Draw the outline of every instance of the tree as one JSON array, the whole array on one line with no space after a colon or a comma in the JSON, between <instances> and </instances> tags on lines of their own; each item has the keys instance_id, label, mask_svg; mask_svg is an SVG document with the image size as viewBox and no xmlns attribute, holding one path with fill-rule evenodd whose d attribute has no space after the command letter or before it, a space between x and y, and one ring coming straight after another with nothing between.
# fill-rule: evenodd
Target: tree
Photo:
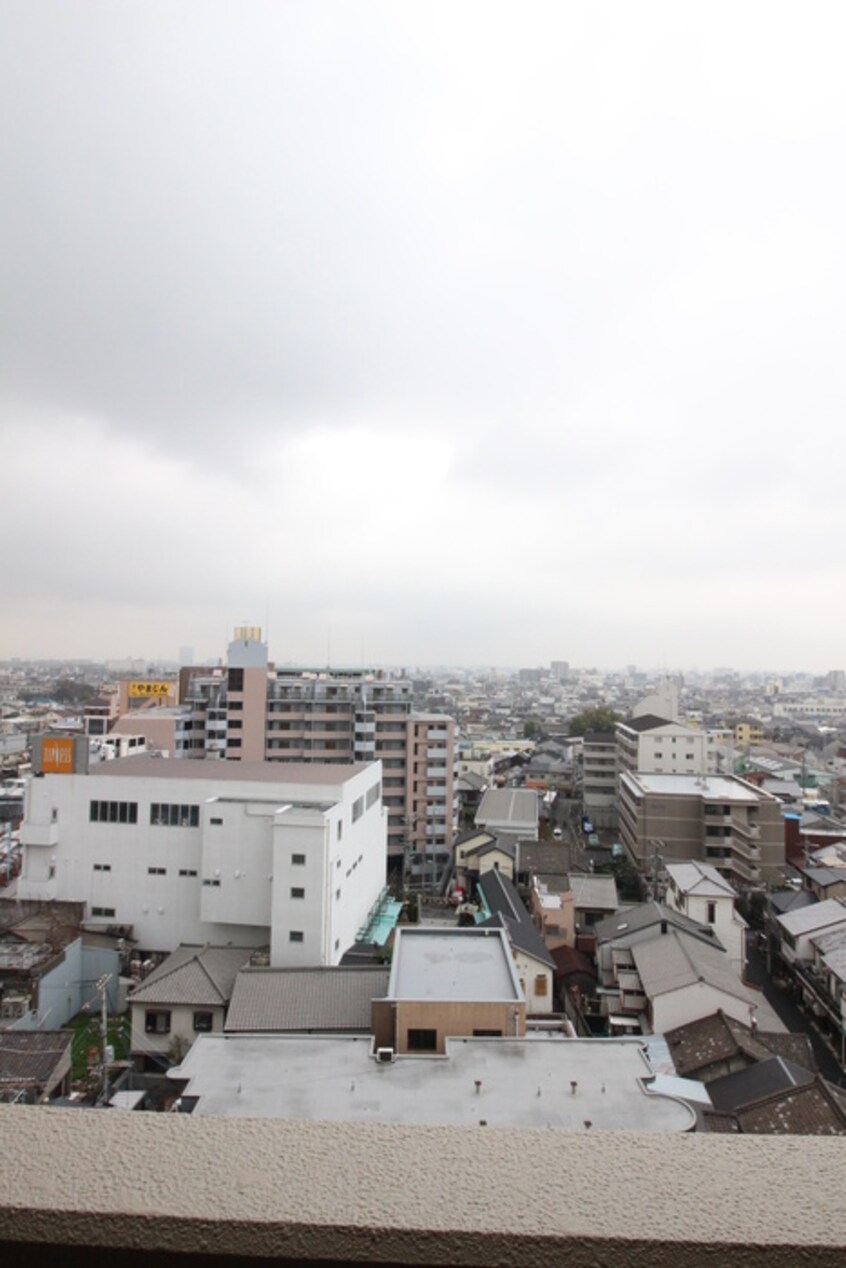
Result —
<instances>
[{"instance_id":1,"label":"tree","mask_svg":"<svg viewBox=\"0 0 846 1268\"><path fill-rule=\"evenodd\" d=\"M569 727L570 736L581 736L589 732L613 732L617 722L622 720L622 716L608 706L599 706L585 709L571 720Z\"/></svg>"},{"instance_id":2,"label":"tree","mask_svg":"<svg viewBox=\"0 0 846 1268\"><path fill-rule=\"evenodd\" d=\"M523 730L523 736L527 739L534 739L540 734L541 728L540 724L537 719L531 717L526 719Z\"/></svg>"}]
</instances>

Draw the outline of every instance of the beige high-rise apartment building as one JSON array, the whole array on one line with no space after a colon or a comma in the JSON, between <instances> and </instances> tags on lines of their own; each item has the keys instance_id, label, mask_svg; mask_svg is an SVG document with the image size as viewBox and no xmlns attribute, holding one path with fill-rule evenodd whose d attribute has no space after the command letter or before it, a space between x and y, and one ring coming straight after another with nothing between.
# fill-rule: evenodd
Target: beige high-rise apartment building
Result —
<instances>
[{"instance_id":1,"label":"beige high-rise apartment building","mask_svg":"<svg viewBox=\"0 0 846 1268\"><path fill-rule=\"evenodd\" d=\"M342 670L278 667L269 663L267 647L257 627L240 627L229 646L226 666L182 670L181 681L183 713L177 724L176 751L178 756L238 760L344 763L381 759L383 767L383 800L389 815L388 855L396 857L409 853L435 865L443 865L451 854L457 813L455 721L447 715L415 713L410 682L376 670Z\"/></svg>"}]
</instances>

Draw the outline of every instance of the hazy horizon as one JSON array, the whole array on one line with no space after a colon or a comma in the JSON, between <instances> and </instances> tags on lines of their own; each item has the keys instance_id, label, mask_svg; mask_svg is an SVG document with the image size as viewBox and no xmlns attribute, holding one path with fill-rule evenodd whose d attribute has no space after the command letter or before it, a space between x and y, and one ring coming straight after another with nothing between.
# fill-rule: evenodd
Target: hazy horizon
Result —
<instances>
[{"instance_id":1,"label":"hazy horizon","mask_svg":"<svg viewBox=\"0 0 846 1268\"><path fill-rule=\"evenodd\" d=\"M6 551L0 657L119 659L121 646L165 653L187 644L222 657L232 627L246 618L269 629L271 646L294 663L330 659L337 664L664 665L805 665L822 674L846 661L835 605L843 588L846 263L844 257L846 86L841 66L846 10L836 3L544 3L263 0L237 8L220 0L118 6L99 0L1 0L0 162L6 196L0 205L0 424L6 473L0 515Z\"/></svg>"}]
</instances>

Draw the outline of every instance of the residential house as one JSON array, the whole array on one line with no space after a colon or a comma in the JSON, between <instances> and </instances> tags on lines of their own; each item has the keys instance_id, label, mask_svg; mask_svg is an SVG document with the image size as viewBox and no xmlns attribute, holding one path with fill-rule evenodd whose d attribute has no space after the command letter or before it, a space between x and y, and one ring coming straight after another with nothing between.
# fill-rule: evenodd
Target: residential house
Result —
<instances>
[{"instance_id":1,"label":"residential house","mask_svg":"<svg viewBox=\"0 0 846 1268\"><path fill-rule=\"evenodd\" d=\"M764 1030L718 1009L713 1013L666 1031L664 1036L678 1076L709 1084L714 1080L775 1056L783 1057L812 1071L817 1070L811 1040L804 1034Z\"/></svg>"},{"instance_id":2,"label":"residential house","mask_svg":"<svg viewBox=\"0 0 846 1268\"><path fill-rule=\"evenodd\" d=\"M735 908L737 893L729 882L711 865L693 861L687 863L669 863L665 865L667 880L665 901L668 906L689 916L699 924L707 924L713 927L736 972L742 976L745 970L747 923Z\"/></svg>"},{"instance_id":3,"label":"residential house","mask_svg":"<svg viewBox=\"0 0 846 1268\"><path fill-rule=\"evenodd\" d=\"M553 983L555 963L514 885L501 871L489 871L478 880L477 894L488 917L479 924L478 928L504 928L508 935L517 974L529 1014L544 1014L553 1011Z\"/></svg>"},{"instance_id":4,"label":"residential house","mask_svg":"<svg viewBox=\"0 0 846 1268\"><path fill-rule=\"evenodd\" d=\"M131 1051L136 1062L142 1069L155 1071L178 1063L199 1034L222 1032L238 971L247 964L255 948L208 946L181 946L166 958L130 995L131 1023Z\"/></svg>"},{"instance_id":5,"label":"residential house","mask_svg":"<svg viewBox=\"0 0 846 1268\"><path fill-rule=\"evenodd\" d=\"M390 969L384 966L281 969L245 966L237 974L224 1027L226 1034L327 1033L370 1033L372 1004L374 999L383 998L388 992Z\"/></svg>"}]
</instances>

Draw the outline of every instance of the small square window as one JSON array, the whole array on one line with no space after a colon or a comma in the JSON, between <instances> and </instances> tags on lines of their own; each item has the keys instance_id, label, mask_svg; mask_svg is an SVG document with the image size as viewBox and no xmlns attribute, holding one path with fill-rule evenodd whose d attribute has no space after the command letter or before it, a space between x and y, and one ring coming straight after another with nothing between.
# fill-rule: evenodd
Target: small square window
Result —
<instances>
[{"instance_id":1,"label":"small square window","mask_svg":"<svg viewBox=\"0 0 846 1268\"><path fill-rule=\"evenodd\" d=\"M195 1032L211 1032L213 1028L213 1016L212 1012L206 1011L199 1011L194 1013L193 1018L193 1028Z\"/></svg>"},{"instance_id":2,"label":"small square window","mask_svg":"<svg viewBox=\"0 0 846 1268\"><path fill-rule=\"evenodd\" d=\"M291 887L290 896L293 899L305 899L305 889L302 887Z\"/></svg>"},{"instance_id":3,"label":"small square window","mask_svg":"<svg viewBox=\"0 0 846 1268\"><path fill-rule=\"evenodd\" d=\"M306 857L305 854L299 853L294 853L291 857L291 861L292 865L305 865L306 861Z\"/></svg>"},{"instance_id":4,"label":"small square window","mask_svg":"<svg viewBox=\"0 0 846 1268\"><path fill-rule=\"evenodd\" d=\"M292 943L302 943L304 940L304 936L303 931L291 930L289 933L289 941Z\"/></svg>"}]
</instances>

